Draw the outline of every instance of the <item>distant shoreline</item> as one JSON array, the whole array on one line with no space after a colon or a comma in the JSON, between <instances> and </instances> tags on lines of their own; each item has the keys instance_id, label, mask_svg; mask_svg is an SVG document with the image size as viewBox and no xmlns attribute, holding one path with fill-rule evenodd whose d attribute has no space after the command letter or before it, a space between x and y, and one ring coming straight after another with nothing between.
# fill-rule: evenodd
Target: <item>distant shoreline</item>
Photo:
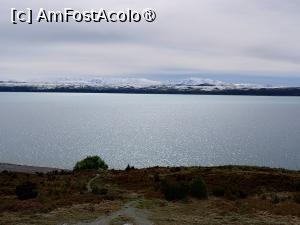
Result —
<instances>
[{"instance_id":1,"label":"distant shoreline","mask_svg":"<svg viewBox=\"0 0 300 225\"><path fill-rule=\"evenodd\" d=\"M8 163L0 163L0 173L4 171L22 173L34 174L35 173L46 173L54 171L70 171L70 169L66 169L50 167L37 166L23 165ZM225 168L240 168L258 170L275 171L277 170L289 172L300 172L299 170L294 170L283 168L276 168L260 166L234 165L222 165L216 166L218 165L214 166L156 166L141 168L136 168L137 170L141 170L155 168L195 168L199 167L204 168L211 168L209 169L218 168L220 169ZM116 169L119 170L121 169Z\"/></svg>"},{"instance_id":2,"label":"distant shoreline","mask_svg":"<svg viewBox=\"0 0 300 225\"><path fill-rule=\"evenodd\" d=\"M93 78L71 79L60 79L49 81L0 81L0 92L25 92L68 93L106 93L129 94L170 94L193 95L230 95L275 96L300 96L300 86L275 86L255 84L229 83L217 80L198 78L177 79L161 81L163 80L151 80L143 78L111 78L91 77Z\"/></svg>"},{"instance_id":3,"label":"distant shoreline","mask_svg":"<svg viewBox=\"0 0 300 225\"><path fill-rule=\"evenodd\" d=\"M10 87L4 86L0 86L0 92L20 92L43 93L97 93L120 94L166 94L189 95L230 95L235 96L239 95L244 96L300 96L300 87L292 87L270 88L248 89L242 89L212 90L208 91L201 89L185 89L181 90L177 89L160 89L142 88L138 89L134 88L102 88L84 87L80 88L66 87L58 87L51 89L38 88L34 87L26 86L16 86Z\"/></svg>"}]
</instances>

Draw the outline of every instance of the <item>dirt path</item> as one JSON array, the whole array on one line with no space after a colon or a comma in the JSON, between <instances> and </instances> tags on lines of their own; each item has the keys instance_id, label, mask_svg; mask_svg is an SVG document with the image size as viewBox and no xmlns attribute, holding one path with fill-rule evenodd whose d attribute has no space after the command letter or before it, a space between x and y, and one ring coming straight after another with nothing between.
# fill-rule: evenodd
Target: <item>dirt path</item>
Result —
<instances>
[{"instance_id":1,"label":"dirt path","mask_svg":"<svg viewBox=\"0 0 300 225\"><path fill-rule=\"evenodd\" d=\"M153 225L155 224L148 219L148 212L145 210L139 209L133 206L134 202L130 202L126 204L121 208L121 209L106 216L103 216L92 222L86 223L79 223L76 225L128 225Z\"/></svg>"},{"instance_id":2,"label":"dirt path","mask_svg":"<svg viewBox=\"0 0 300 225\"><path fill-rule=\"evenodd\" d=\"M96 176L89 180L86 186L86 188L88 192L92 192L92 190L91 185L93 181L97 179L100 175L101 174L96 174Z\"/></svg>"},{"instance_id":3,"label":"dirt path","mask_svg":"<svg viewBox=\"0 0 300 225\"><path fill-rule=\"evenodd\" d=\"M103 216L92 222L84 223L79 223L76 225L154 225L154 223L149 220L148 217L148 212L145 210L134 207L135 201L131 201L127 203L126 203L120 210L113 212L109 215ZM86 188L88 192L92 192L92 188L91 186L94 181L100 177L100 174L97 174L96 176L89 180L86 186Z\"/></svg>"}]
</instances>

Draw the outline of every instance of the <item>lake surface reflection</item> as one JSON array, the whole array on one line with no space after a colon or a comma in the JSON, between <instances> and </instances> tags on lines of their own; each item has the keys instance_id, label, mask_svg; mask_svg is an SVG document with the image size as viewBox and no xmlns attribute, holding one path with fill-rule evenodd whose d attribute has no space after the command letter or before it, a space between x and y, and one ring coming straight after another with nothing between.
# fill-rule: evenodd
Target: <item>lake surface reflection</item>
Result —
<instances>
[{"instance_id":1,"label":"lake surface reflection","mask_svg":"<svg viewBox=\"0 0 300 225\"><path fill-rule=\"evenodd\" d=\"M113 168L125 168L127 164L137 167L191 165L213 165L236 164L291 168L300 170L300 97L262 97L240 96L202 96L180 95L140 95L118 94L86 94L26 93L0 93L0 161L12 163L69 168L73 166L76 161L88 155L99 155Z\"/></svg>"}]
</instances>

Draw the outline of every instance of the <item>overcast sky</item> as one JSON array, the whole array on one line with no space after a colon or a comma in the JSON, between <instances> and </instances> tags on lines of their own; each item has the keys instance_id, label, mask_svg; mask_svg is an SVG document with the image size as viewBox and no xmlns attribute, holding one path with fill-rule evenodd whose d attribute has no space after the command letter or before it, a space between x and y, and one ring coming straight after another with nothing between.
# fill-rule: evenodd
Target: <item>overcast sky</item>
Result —
<instances>
[{"instance_id":1,"label":"overcast sky","mask_svg":"<svg viewBox=\"0 0 300 225\"><path fill-rule=\"evenodd\" d=\"M73 77L93 75L102 76L161 77L165 78L177 76L198 76L209 78L246 80L254 82L265 79L276 82L300 82L300 0L165 0L109 0L105 1L95 0L53 0L49 1L33 0L22 1L18 0L1 0L0 13L0 79L46 79L54 77ZM19 9L31 8L35 11L41 7L50 10L62 10L67 7L79 10L97 10L101 8L117 10L153 8L157 14L157 20L153 23L81 23L49 24L43 23L30 25L24 24L13 25L10 21L10 12L12 7Z\"/></svg>"}]
</instances>

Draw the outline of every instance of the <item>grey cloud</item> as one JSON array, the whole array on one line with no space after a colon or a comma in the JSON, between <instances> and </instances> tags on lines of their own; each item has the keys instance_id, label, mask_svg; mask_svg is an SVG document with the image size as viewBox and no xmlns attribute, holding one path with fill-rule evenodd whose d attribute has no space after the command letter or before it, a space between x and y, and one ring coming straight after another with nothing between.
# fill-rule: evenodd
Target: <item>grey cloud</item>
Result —
<instances>
[{"instance_id":1,"label":"grey cloud","mask_svg":"<svg viewBox=\"0 0 300 225\"><path fill-rule=\"evenodd\" d=\"M68 0L64 1L55 0L45 2L34 0L24 1L10 0L4 0L0 12L0 78L36 76L81 75L89 74L102 76L107 75L155 74L169 71L182 73L192 71L208 71L225 74L232 73L246 73L256 75L262 73L269 75L290 73L300 78L299 51L300 27L300 4L298 0L254 0L250 1L238 0L201 0L171 1L155 0L150 2L143 0L125 0L121 2L116 0L102 2L95 0L85 1L81 0L73 1ZM41 7L60 10L66 7L82 10L104 8L117 10L130 8L139 9L150 7L156 9L158 17L156 23L124 24L56 24L12 25L9 21L10 7L21 8L30 7L34 9Z\"/></svg>"},{"instance_id":2,"label":"grey cloud","mask_svg":"<svg viewBox=\"0 0 300 225\"><path fill-rule=\"evenodd\" d=\"M281 61L285 61L291 63L300 64L300 52L296 52L286 49L279 49L275 47L271 48L272 47L267 48L263 46L259 46L261 47L255 47L248 50L247 53L256 57L269 60Z\"/></svg>"}]
</instances>

